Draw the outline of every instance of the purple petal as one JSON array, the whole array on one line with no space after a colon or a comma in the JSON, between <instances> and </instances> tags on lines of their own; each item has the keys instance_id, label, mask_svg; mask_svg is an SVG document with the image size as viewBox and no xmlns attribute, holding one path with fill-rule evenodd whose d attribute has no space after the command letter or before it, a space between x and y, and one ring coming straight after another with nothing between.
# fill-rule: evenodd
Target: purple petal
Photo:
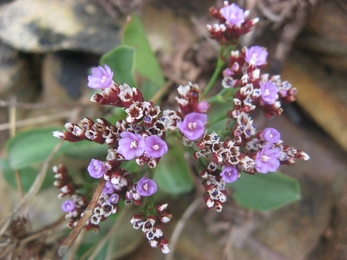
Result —
<instances>
[{"instance_id":1,"label":"purple petal","mask_svg":"<svg viewBox=\"0 0 347 260\"><path fill-rule=\"evenodd\" d=\"M159 158L168 152L168 147L165 141L160 138L160 137L154 135L146 138L144 142L145 142L145 146L146 156L150 158Z\"/></svg>"},{"instance_id":2,"label":"purple petal","mask_svg":"<svg viewBox=\"0 0 347 260\"><path fill-rule=\"evenodd\" d=\"M75 209L75 205L73 201L72 200L68 200L64 202L63 202L62 206L62 210L66 212L70 212L74 210Z\"/></svg>"},{"instance_id":3,"label":"purple petal","mask_svg":"<svg viewBox=\"0 0 347 260\"><path fill-rule=\"evenodd\" d=\"M220 175L225 183L231 183L236 181L237 179L238 181L238 171L235 167L231 166L225 166L220 174Z\"/></svg>"},{"instance_id":4,"label":"purple petal","mask_svg":"<svg viewBox=\"0 0 347 260\"><path fill-rule=\"evenodd\" d=\"M94 159L92 159L87 169L91 177L95 178L99 178L103 177L103 176L106 172L107 171L104 163L101 161Z\"/></svg>"},{"instance_id":5,"label":"purple petal","mask_svg":"<svg viewBox=\"0 0 347 260\"><path fill-rule=\"evenodd\" d=\"M246 54L245 59L249 64L257 66L261 66L266 64L266 60L268 53L265 48L258 46L252 46L251 48L247 49L246 50Z\"/></svg>"},{"instance_id":6,"label":"purple petal","mask_svg":"<svg viewBox=\"0 0 347 260\"><path fill-rule=\"evenodd\" d=\"M266 128L261 132L260 137L264 140L268 142L275 143L279 142L280 140L281 135L280 134L276 129L272 128Z\"/></svg>"},{"instance_id":7,"label":"purple petal","mask_svg":"<svg viewBox=\"0 0 347 260\"><path fill-rule=\"evenodd\" d=\"M183 121L178 123L178 127L181 132L184 136L190 140L196 140L198 139L204 134L205 130L204 124L207 122L207 116L206 114L193 112L194 113L187 114L184 119Z\"/></svg>"},{"instance_id":8,"label":"purple petal","mask_svg":"<svg viewBox=\"0 0 347 260\"><path fill-rule=\"evenodd\" d=\"M153 180L143 177L138 181L138 182L136 186L136 192L141 196L150 196L156 192L157 190L157 184Z\"/></svg>"},{"instance_id":9,"label":"purple petal","mask_svg":"<svg viewBox=\"0 0 347 260\"><path fill-rule=\"evenodd\" d=\"M226 23L232 26L233 25L241 25L244 21L244 13L243 9L242 9L235 4L231 4L231 5L221 8L220 11L221 15L226 19Z\"/></svg>"},{"instance_id":10,"label":"purple petal","mask_svg":"<svg viewBox=\"0 0 347 260\"><path fill-rule=\"evenodd\" d=\"M260 82L261 92L262 92L261 94L262 98L266 103L271 105L275 103L277 99L277 95L278 89L272 82Z\"/></svg>"}]
</instances>

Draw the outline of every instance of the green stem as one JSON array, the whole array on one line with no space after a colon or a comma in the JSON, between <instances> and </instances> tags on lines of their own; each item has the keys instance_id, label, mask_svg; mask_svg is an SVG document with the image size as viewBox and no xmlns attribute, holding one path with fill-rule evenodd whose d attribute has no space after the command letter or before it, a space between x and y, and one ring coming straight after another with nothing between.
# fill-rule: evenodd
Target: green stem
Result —
<instances>
[{"instance_id":1,"label":"green stem","mask_svg":"<svg viewBox=\"0 0 347 260\"><path fill-rule=\"evenodd\" d=\"M220 74L221 71L225 63L225 59L221 56L223 55L219 55L216 68L211 78L203 92L203 97L205 97L210 91L215 82Z\"/></svg>"},{"instance_id":2,"label":"green stem","mask_svg":"<svg viewBox=\"0 0 347 260\"><path fill-rule=\"evenodd\" d=\"M215 123L225 119L227 116L227 114L220 114L220 115L212 120L213 121L208 122L207 127Z\"/></svg>"},{"instance_id":3,"label":"green stem","mask_svg":"<svg viewBox=\"0 0 347 260\"><path fill-rule=\"evenodd\" d=\"M217 65L213 74L205 89L204 89L202 97L205 98L208 93L209 93L211 89L221 72L221 71L223 68L226 61L230 55L230 52L237 46L231 45L233 46L221 46L220 52L218 58Z\"/></svg>"}]
</instances>

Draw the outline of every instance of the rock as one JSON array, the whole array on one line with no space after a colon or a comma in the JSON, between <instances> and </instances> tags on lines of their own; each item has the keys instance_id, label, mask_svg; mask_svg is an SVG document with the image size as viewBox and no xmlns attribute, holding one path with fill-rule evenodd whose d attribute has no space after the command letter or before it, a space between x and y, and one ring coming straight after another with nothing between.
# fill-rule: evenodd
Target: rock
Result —
<instances>
[{"instance_id":1,"label":"rock","mask_svg":"<svg viewBox=\"0 0 347 260\"><path fill-rule=\"evenodd\" d=\"M337 196L337 201L332 210L332 214L331 219L329 225L325 230L321 237L320 242L316 247L311 253L308 258L308 260L342 259L346 259L347 253L346 240L347 242L347 232L346 234L347 226L346 220L347 216L347 191L346 178L345 173L342 173L343 177L342 178L338 178L334 186L339 186L343 189L342 194Z\"/></svg>"},{"instance_id":2,"label":"rock","mask_svg":"<svg viewBox=\"0 0 347 260\"><path fill-rule=\"evenodd\" d=\"M71 104L81 97L83 92L88 89L87 84L88 69L93 66L97 66L98 62L97 58L91 59L81 53L61 51L60 52L48 53L43 60L42 81L43 89L42 98L44 102L50 104L69 103Z\"/></svg>"},{"instance_id":3,"label":"rock","mask_svg":"<svg viewBox=\"0 0 347 260\"><path fill-rule=\"evenodd\" d=\"M312 11L310 16L308 17L308 21L303 31L296 41L300 47L314 54L314 57L319 60L324 64L337 70L346 71L347 67L347 18L346 14L347 8L347 1L318 1L316 8Z\"/></svg>"},{"instance_id":4,"label":"rock","mask_svg":"<svg viewBox=\"0 0 347 260\"><path fill-rule=\"evenodd\" d=\"M342 204L341 194L345 189L346 181L345 174L347 165L344 161L345 154L337 146L328 136L318 132L312 131L305 131L293 125L283 116L274 118L270 121L265 119L257 124L261 127L271 127L278 129L285 144L289 144L294 147L304 150L310 156L310 160L303 162L298 161L294 167L281 166L280 171L285 173L298 179L301 186L302 198L299 202L294 203L272 213L271 217L267 221L260 229L255 232L255 236L260 242L288 259L341 259L328 257L324 258L306 258L318 247L322 248L322 238L331 224L334 218L334 209L336 206L336 202ZM323 249L322 251L328 255L331 251ZM339 229L332 228L333 232L338 232ZM339 227L344 225L338 222ZM341 243L341 235L338 241ZM343 215L339 216L340 221Z\"/></svg>"},{"instance_id":5,"label":"rock","mask_svg":"<svg viewBox=\"0 0 347 260\"><path fill-rule=\"evenodd\" d=\"M20 50L28 52L36 52L40 53L55 50L77 50L99 54L102 54L112 49L120 43L119 27L106 14L102 7L98 5L93 0L83 0L79 1L69 0L62 1L58 0L44 1L46 0L18 0L3 6L0 10L0 39L14 48Z\"/></svg>"},{"instance_id":6,"label":"rock","mask_svg":"<svg viewBox=\"0 0 347 260\"><path fill-rule=\"evenodd\" d=\"M91 95L91 89L87 87L89 69L98 65L99 56L93 56L75 52L63 51L47 53L42 60L42 90L40 98L41 102L47 106L45 109L36 110L32 111L31 116L38 116L50 114L56 114L58 107L60 112L76 109L83 104L87 104L81 111L81 116L88 116L93 117L97 111L89 99Z\"/></svg>"},{"instance_id":7,"label":"rock","mask_svg":"<svg viewBox=\"0 0 347 260\"><path fill-rule=\"evenodd\" d=\"M8 123L9 117L8 119L9 112L8 108L10 105L10 100L18 102L33 102L38 95L39 78L35 74L35 70L38 65L34 56L21 53L7 45L0 42L0 99L2 100L0 108L0 121L2 125ZM0 132L0 147L4 146L9 133L7 130L3 132ZM26 111L20 108L16 108L16 119L19 120L26 116Z\"/></svg>"},{"instance_id":8,"label":"rock","mask_svg":"<svg viewBox=\"0 0 347 260\"><path fill-rule=\"evenodd\" d=\"M9 46L0 42L0 94L3 99L7 99L11 96L16 96L18 101L31 101L36 91L34 86L37 85L38 81L34 79L34 71L31 69L35 68L34 63L31 56L20 53Z\"/></svg>"},{"instance_id":9,"label":"rock","mask_svg":"<svg viewBox=\"0 0 347 260\"><path fill-rule=\"evenodd\" d=\"M315 246L319 241L321 235L329 223L330 211L332 204L332 199L330 185L305 176L301 176L304 178L300 181L302 192L302 199L298 202L275 212L267 222L262 225L255 235L262 243L266 245L274 251L290 259L295 260L303 259Z\"/></svg>"},{"instance_id":10,"label":"rock","mask_svg":"<svg viewBox=\"0 0 347 260\"><path fill-rule=\"evenodd\" d=\"M347 79L346 73L331 72L324 69L324 66L318 64L305 54L299 53L293 53L285 65L282 74L282 78L289 81L294 86L298 89L297 101L304 110L314 119L317 124L329 134L346 150L347 150L347 122L347 88L344 86Z\"/></svg>"}]
</instances>

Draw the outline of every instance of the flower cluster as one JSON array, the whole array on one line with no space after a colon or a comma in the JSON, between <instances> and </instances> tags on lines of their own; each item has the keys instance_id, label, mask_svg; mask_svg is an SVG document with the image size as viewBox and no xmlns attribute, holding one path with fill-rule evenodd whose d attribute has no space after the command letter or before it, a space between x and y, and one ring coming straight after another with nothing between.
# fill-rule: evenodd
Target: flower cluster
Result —
<instances>
[{"instance_id":1,"label":"flower cluster","mask_svg":"<svg viewBox=\"0 0 347 260\"><path fill-rule=\"evenodd\" d=\"M87 168L89 175L96 179L102 179L106 181L100 196L93 210L93 214L85 225L86 229L98 230L100 222L104 221L112 214L116 214L119 209L118 203L123 200L127 204L132 203L138 206L143 205L143 198L153 195L157 190L157 185L154 180L146 177L140 178L121 167L123 161L134 160L139 166L147 165L154 169L162 157L167 153L169 148L165 140L167 130L172 131L177 129L177 125L182 119L181 113L171 110L166 110L162 112L159 106L155 106L152 102L143 100L143 96L140 90L132 88L125 84L120 86L111 80L113 73L107 65L100 67L92 69L93 75L89 76L89 87L102 90L90 99L102 105L110 105L124 108L127 114L126 118L118 121L114 124L103 118L96 119L84 118L78 123L66 123L64 132L56 131L52 134L58 138L72 142L76 142L84 140L108 145L108 153L105 162L93 158ZM61 189L62 196L70 195L72 199L64 202L62 208L67 214L67 219L70 219L69 226L74 227L82 216L87 204L88 198L75 195L76 186L69 184L73 181L64 167L55 167L56 176L66 176L55 185ZM153 226L156 239L149 239L151 247L160 246L163 252L169 253L168 241L163 236L162 227ZM164 213L167 220L161 223L167 223L171 215L163 211L152 212L148 208L146 218L151 219L161 219ZM76 205L76 197L83 198L83 207Z\"/></svg>"},{"instance_id":2,"label":"flower cluster","mask_svg":"<svg viewBox=\"0 0 347 260\"><path fill-rule=\"evenodd\" d=\"M87 168L90 177L98 180L103 185L92 209L92 214L85 225L86 229L98 230L100 222L105 220L112 214L118 213L120 201L142 207L141 212L133 216L130 221L135 229L141 229L151 247L160 247L164 254L170 251L168 242L164 236L162 225L171 221L172 215L166 211L168 204L153 205L152 195L156 193L159 187L151 177L151 169L156 167L163 156L169 156L170 148L166 141L169 135L181 141L199 162L199 172L205 192L203 197L207 207L221 211L227 199L226 184L236 182L241 176L241 172L250 174L275 172L283 164L294 165L297 159L309 160L308 155L302 151L283 144L280 133L274 127L258 131L249 113L260 108L267 117L280 115L282 111L281 104L294 101L296 91L287 81L281 81L280 77L261 74L260 70L265 66L268 53L265 48L258 46L231 51L228 67L223 71L223 82L224 90L236 89L229 111L221 111L223 117L227 120L226 129L219 134L208 129L208 111L213 104L201 98L199 86L190 82L186 85L179 86L177 100L179 110L164 110L150 101L144 100L141 91L126 84L119 85L113 81L113 71L107 66L94 68L88 79L88 87L101 90L91 97L91 101L99 104L119 107L124 109L126 117L113 123L101 118L94 120L86 117L77 123L66 123L64 132L54 131L53 136L71 142L76 142L85 140L107 145L107 155L104 162L93 158ZM248 32L257 21L248 19L248 13L236 5L225 2L222 9L210 8L212 15L219 20L219 24L207 27L211 37L224 45L234 44L241 35ZM60 189L59 198L69 195L71 199L64 202L62 207L71 228L75 226L87 207L89 198L76 192L77 187L67 172L66 168L61 165L53 168L56 179L55 186ZM133 160L140 166L148 166L145 174L131 172L125 169L124 163Z\"/></svg>"},{"instance_id":3,"label":"flower cluster","mask_svg":"<svg viewBox=\"0 0 347 260\"><path fill-rule=\"evenodd\" d=\"M210 34L210 38L218 41L222 45L232 44L236 44L240 36L249 32L258 21L258 18L252 19L253 20L248 19L249 11L245 11L243 10L235 4L230 4L225 0L223 8L217 9L213 7L210 8L210 12L219 22L212 25L207 25L207 29Z\"/></svg>"},{"instance_id":4,"label":"flower cluster","mask_svg":"<svg viewBox=\"0 0 347 260\"><path fill-rule=\"evenodd\" d=\"M163 253L169 253L170 251L168 242L164 236L163 231L161 224L166 224L172 219L172 215L166 211L168 204L164 204L160 205L157 205L155 210L156 212L156 217L152 215L153 216L146 217L142 214L134 214L130 221L134 228L135 229L141 229L145 236L148 240L151 247L160 247Z\"/></svg>"},{"instance_id":5,"label":"flower cluster","mask_svg":"<svg viewBox=\"0 0 347 260\"><path fill-rule=\"evenodd\" d=\"M60 189L59 198L62 198L66 196L70 196L70 199L63 202L62 205L62 210L66 212L66 218L69 222L68 221L68 226L72 228L72 227L76 226L81 214L82 215L88 204L88 199L83 195L77 192L77 189L81 187L75 184L66 167L62 165L58 165L53 167L53 171L55 179L54 186ZM86 229L90 230L91 226L86 226Z\"/></svg>"},{"instance_id":6,"label":"flower cluster","mask_svg":"<svg viewBox=\"0 0 347 260\"><path fill-rule=\"evenodd\" d=\"M290 83L281 80L280 76L271 76L268 74L261 74L261 69L266 63L267 52L265 48L258 46L254 46L249 48L244 47L241 51L232 51L230 56L228 68L223 71L223 77L222 85L226 88L239 88L234 98L234 108L229 114L229 116L236 119L242 112L249 113L253 111L258 107L263 109L265 116L269 117L274 116L279 116L282 112L281 103L287 103L295 101L296 89L292 87Z\"/></svg>"}]
</instances>

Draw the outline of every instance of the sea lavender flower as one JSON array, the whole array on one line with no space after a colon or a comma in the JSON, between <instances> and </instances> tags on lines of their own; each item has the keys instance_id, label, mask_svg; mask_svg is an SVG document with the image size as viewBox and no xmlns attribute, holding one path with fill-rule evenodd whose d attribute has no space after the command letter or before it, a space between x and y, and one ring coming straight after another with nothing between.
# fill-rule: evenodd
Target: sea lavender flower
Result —
<instances>
[{"instance_id":1,"label":"sea lavender flower","mask_svg":"<svg viewBox=\"0 0 347 260\"><path fill-rule=\"evenodd\" d=\"M245 59L250 65L259 66L266 64L266 60L268 53L265 48L258 46L252 46L252 47L248 49L248 47L246 50Z\"/></svg>"},{"instance_id":2,"label":"sea lavender flower","mask_svg":"<svg viewBox=\"0 0 347 260\"><path fill-rule=\"evenodd\" d=\"M141 156L145 150L145 144L142 136L138 134L134 134L129 132L123 132L120 134L121 138L119 141L119 146L117 150L117 152L121 154L127 160L131 160L136 156Z\"/></svg>"},{"instance_id":3,"label":"sea lavender flower","mask_svg":"<svg viewBox=\"0 0 347 260\"><path fill-rule=\"evenodd\" d=\"M274 104L277 99L277 95L278 89L272 82L260 82L262 100L266 103L271 105Z\"/></svg>"},{"instance_id":4,"label":"sea lavender flower","mask_svg":"<svg viewBox=\"0 0 347 260\"><path fill-rule=\"evenodd\" d=\"M272 128L267 128L263 130L260 135L261 139L270 143L276 143L281 140L280 139L281 135L280 134L276 129Z\"/></svg>"},{"instance_id":5,"label":"sea lavender flower","mask_svg":"<svg viewBox=\"0 0 347 260\"><path fill-rule=\"evenodd\" d=\"M65 200L67 201L63 202L62 206L62 210L66 212L70 212L74 210L75 209L75 205L73 201L71 200Z\"/></svg>"},{"instance_id":6,"label":"sea lavender flower","mask_svg":"<svg viewBox=\"0 0 347 260\"><path fill-rule=\"evenodd\" d=\"M200 138L204 134L205 130L204 124L207 122L207 115L205 114L193 112L186 115L183 121L178 123L178 127L181 132L187 139L192 140L196 140Z\"/></svg>"},{"instance_id":7,"label":"sea lavender flower","mask_svg":"<svg viewBox=\"0 0 347 260\"><path fill-rule=\"evenodd\" d=\"M262 173L275 172L278 168L280 164L279 160L278 160L280 156L280 149L278 148L272 148L272 144L270 143L264 146L261 151L258 151L258 152L255 159L255 167L258 172Z\"/></svg>"},{"instance_id":8,"label":"sea lavender flower","mask_svg":"<svg viewBox=\"0 0 347 260\"><path fill-rule=\"evenodd\" d=\"M92 69L92 75L89 75L88 78L88 87L92 88L93 89L101 89L106 88L110 86L112 82L113 74L114 74L110 68L105 64L104 67L100 66L97 67Z\"/></svg>"},{"instance_id":9,"label":"sea lavender flower","mask_svg":"<svg viewBox=\"0 0 347 260\"><path fill-rule=\"evenodd\" d=\"M111 181L107 181L105 184L104 188L103 189L102 193L111 194L113 193L115 189L113 183Z\"/></svg>"},{"instance_id":10,"label":"sea lavender flower","mask_svg":"<svg viewBox=\"0 0 347 260\"><path fill-rule=\"evenodd\" d=\"M220 13L226 20L226 24L231 26L235 25L236 26L240 26L244 21L245 20L244 13L243 9L242 9L235 4L230 4L232 5L226 6L220 9Z\"/></svg>"},{"instance_id":11,"label":"sea lavender flower","mask_svg":"<svg viewBox=\"0 0 347 260\"><path fill-rule=\"evenodd\" d=\"M165 141L160 138L159 136L153 135L148 137L144 140L145 146L146 156L150 158L159 158L164 155L168 151L168 147Z\"/></svg>"},{"instance_id":12,"label":"sea lavender flower","mask_svg":"<svg viewBox=\"0 0 347 260\"><path fill-rule=\"evenodd\" d=\"M210 104L206 101L204 100L200 102L199 103L197 107L197 110L201 113L206 113L208 110L210 106Z\"/></svg>"},{"instance_id":13,"label":"sea lavender flower","mask_svg":"<svg viewBox=\"0 0 347 260\"><path fill-rule=\"evenodd\" d=\"M117 194L112 194L109 198L108 203L115 204L117 204L119 202L120 198L121 197Z\"/></svg>"},{"instance_id":14,"label":"sea lavender flower","mask_svg":"<svg viewBox=\"0 0 347 260\"><path fill-rule=\"evenodd\" d=\"M138 182L136 186L136 192L141 196L150 196L156 192L157 190L157 185L155 181L154 180L143 177L138 181Z\"/></svg>"},{"instance_id":15,"label":"sea lavender flower","mask_svg":"<svg viewBox=\"0 0 347 260\"><path fill-rule=\"evenodd\" d=\"M91 177L95 178L99 178L103 177L104 174L107 170L105 165L104 162L100 161L96 159L92 159L87 169Z\"/></svg>"},{"instance_id":16,"label":"sea lavender flower","mask_svg":"<svg viewBox=\"0 0 347 260\"><path fill-rule=\"evenodd\" d=\"M225 166L224 168L223 166L222 173L221 171L220 175L225 183L231 183L236 181L237 179L238 181L238 175L239 175L238 171L235 167L231 166Z\"/></svg>"}]
</instances>

